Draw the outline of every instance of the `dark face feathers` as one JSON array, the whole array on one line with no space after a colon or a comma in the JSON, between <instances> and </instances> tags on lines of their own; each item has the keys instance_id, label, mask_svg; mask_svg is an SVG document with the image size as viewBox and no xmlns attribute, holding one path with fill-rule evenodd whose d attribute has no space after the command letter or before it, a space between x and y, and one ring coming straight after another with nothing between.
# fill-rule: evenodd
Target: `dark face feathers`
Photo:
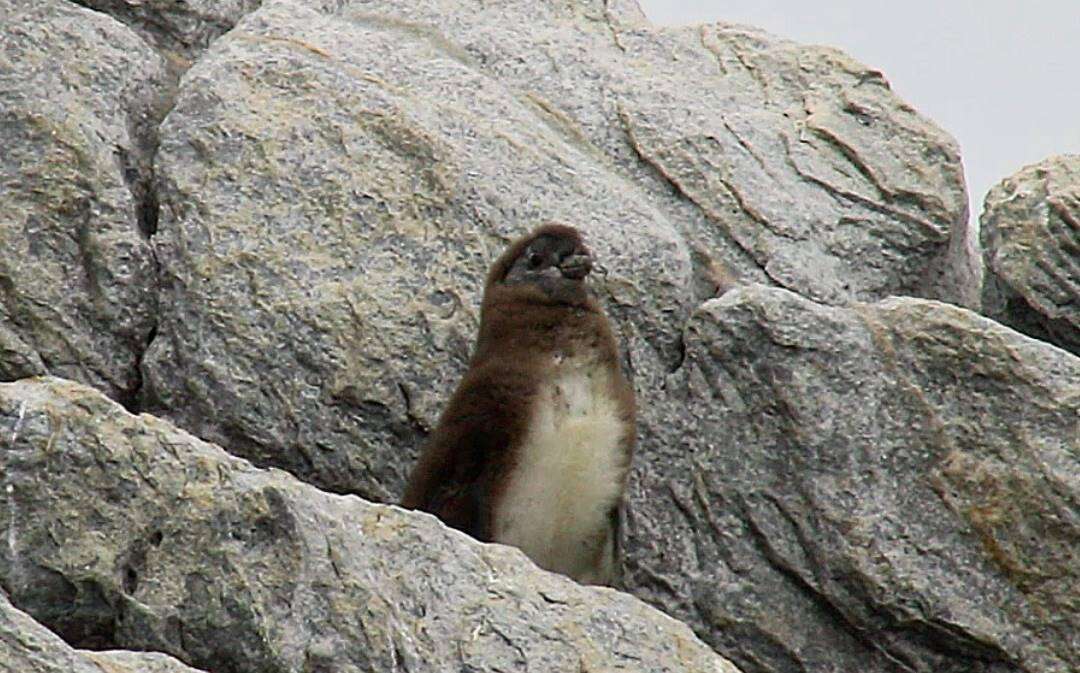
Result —
<instances>
[{"instance_id":1,"label":"dark face feathers","mask_svg":"<svg viewBox=\"0 0 1080 673\"><path fill-rule=\"evenodd\" d=\"M506 250L493 264L488 274L481 304L480 328L473 362L481 361L490 354L522 349L539 348L538 342L555 340L557 332L569 335L592 333L593 329L610 333L601 308L586 285L586 278L595 267L590 253L577 229L566 225L550 223L539 227L510 244ZM555 347L549 343L542 348Z\"/></svg>"},{"instance_id":2,"label":"dark face feathers","mask_svg":"<svg viewBox=\"0 0 1080 673\"><path fill-rule=\"evenodd\" d=\"M533 283L554 294L563 294L569 287L580 286L593 267L592 258L578 231L568 225L548 224L540 227L511 245L494 264L487 278L487 288L497 284L508 285Z\"/></svg>"}]
</instances>

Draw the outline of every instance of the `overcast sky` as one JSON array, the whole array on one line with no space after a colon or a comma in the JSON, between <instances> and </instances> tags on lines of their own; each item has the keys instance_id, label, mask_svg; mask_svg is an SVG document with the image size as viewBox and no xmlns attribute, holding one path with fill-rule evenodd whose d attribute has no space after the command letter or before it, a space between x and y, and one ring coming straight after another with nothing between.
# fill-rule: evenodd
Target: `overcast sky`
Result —
<instances>
[{"instance_id":1,"label":"overcast sky","mask_svg":"<svg viewBox=\"0 0 1080 673\"><path fill-rule=\"evenodd\" d=\"M677 25L719 20L748 24L797 41L839 47L858 60L883 72L899 95L957 139L961 150L975 217L979 215L986 190L1025 165L1055 154L1080 153L1080 0L910 0L884 3L842 0L638 0L651 21L658 25Z\"/></svg>"}]
</instances>

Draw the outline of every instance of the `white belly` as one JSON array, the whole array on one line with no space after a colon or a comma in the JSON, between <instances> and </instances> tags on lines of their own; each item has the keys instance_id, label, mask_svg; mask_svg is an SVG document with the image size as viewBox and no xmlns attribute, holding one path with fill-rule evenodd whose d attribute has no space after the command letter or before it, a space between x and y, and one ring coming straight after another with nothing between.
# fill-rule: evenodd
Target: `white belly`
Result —
<instances>
[{"instance_id":1,"label":"white belly","mask_svg":"<svg viewBox=\"0 0 1080 673\"><path fill-rule=\"evenodd\" d=\"M619 499L626 467L620 446L625 432L616 403L608 394L608 372L603 368L562 363L561 372L553 383L543 387L533 408L530 429L519 454L519 460L495 515L494 541L519 547L541 567L568 575L583 582L600 583L608 581L611 571L613 541L609 529L609 512Z\"/></svg>"}]
</instances>

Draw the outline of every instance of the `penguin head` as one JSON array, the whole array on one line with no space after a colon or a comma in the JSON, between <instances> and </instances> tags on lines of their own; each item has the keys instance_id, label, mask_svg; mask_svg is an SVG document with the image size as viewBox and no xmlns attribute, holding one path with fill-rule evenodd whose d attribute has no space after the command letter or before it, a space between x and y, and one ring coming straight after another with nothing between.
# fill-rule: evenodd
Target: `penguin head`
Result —
<instances>
[{"instance_id":1,"label":"penguin head","mask_svg":"<svg viewBox=\"0 0 1080 673\"><path fill-rule=\"evenodd\" d=\"M576 229L565 225L548 224L538 228L513 244L495 263L488 283L511 284L533 283L543 288L554 289L571 285L581 285L593 268L593 259L580 234Z\"/></svg>"}]
</instances>

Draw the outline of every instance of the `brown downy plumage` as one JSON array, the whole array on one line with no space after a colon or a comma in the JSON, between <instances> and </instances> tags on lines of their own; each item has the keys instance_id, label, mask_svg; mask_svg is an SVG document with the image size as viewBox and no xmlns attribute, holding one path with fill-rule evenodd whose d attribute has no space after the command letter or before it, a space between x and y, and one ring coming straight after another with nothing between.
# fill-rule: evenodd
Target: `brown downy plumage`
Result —
<instances>
[{"instance_id":1,"label":"brown downy plumage","mask_svg":"<svg viewBox=\"0 0 1080 673\"><path fill-rule=\"evenodd\" d=\"M634 391L619 368L617 344L605 315L584 284L593 262L577 229L551 223L514 242L494 264L486 279L478 341L468 369L453 395L412 474L401 505L433 513L447 524L482 540L517 545L540 566L589 583L611 583L615 569L615 549L622 497L636 437Z\"/></svg>"}]
</instances>

